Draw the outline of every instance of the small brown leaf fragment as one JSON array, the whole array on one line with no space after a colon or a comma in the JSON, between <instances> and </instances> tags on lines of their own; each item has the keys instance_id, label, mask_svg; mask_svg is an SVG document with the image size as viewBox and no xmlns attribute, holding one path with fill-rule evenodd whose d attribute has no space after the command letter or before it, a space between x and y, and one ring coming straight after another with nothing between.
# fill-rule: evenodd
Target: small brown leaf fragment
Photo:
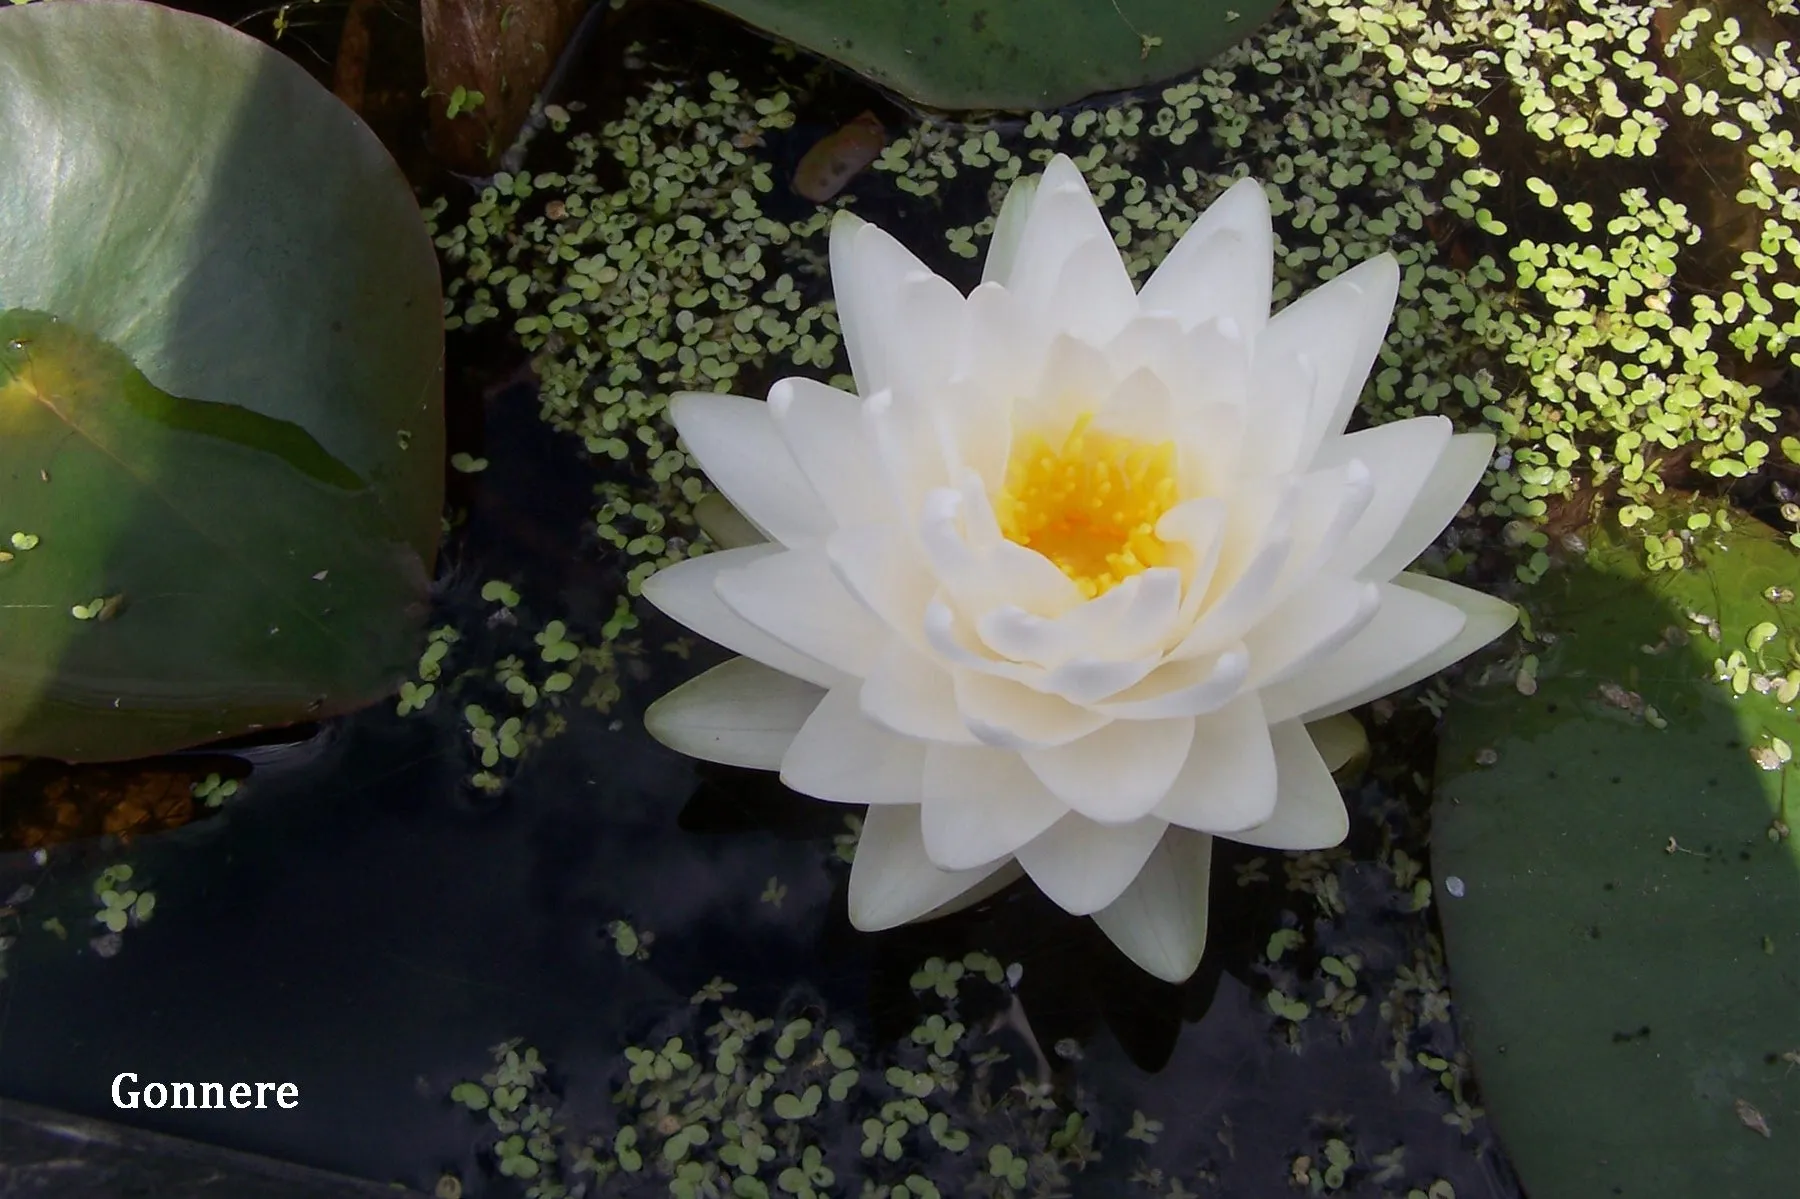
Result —
<instances>
[{"instance_id":1,"label":"small brown leaf fragment","mask_svg":"<svg viewBox=\"0 0 1800 1199\"><path fill-rule=\"evenodd\" d=\"M887 141L885 128L873 112L864 112L845 125L822 138L809 149L798 164L792 182L793 190L802 197L816 203L825 203L841 192L851 179L879 157Z\"/></svg>"},{"instance_id":2,"label":"small brown leaf fragment","mask_svg":"<svg viewBox=\"0 0 1800 1199\"><path fill-rule=\"evenodd\" d=\"M1740 1121L1748 1128L1769 1139L1773 1135L1766 1120L1761 1112L1747 1101L1740 1098L1735 1101L1735 1111Z\"/></svg>"}]
</instances>

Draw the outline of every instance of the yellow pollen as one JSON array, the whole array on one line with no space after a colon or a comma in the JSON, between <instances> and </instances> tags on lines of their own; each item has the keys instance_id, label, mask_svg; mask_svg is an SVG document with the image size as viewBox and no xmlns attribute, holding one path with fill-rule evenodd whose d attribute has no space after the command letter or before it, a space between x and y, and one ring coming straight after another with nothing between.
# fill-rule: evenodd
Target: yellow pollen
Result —
<instances>
[{"instance_id":1,"label":"yellow pollen","mask_svg":"<svg viewBox=\"0 0 1800 1199\"><path fill-rule=\"evenodd\" d=\"M1161 516L1179 501L1176 449L1172 441L1150 443L1091 429L1093 414L1081 413L1059 446L1037 433L1020 433L1013 442L1003 485L994 505L1002 534L1012 541L1040 552L1066 574L1089 599L1103 593L1132 576L1168 561L1168 547L1153 532Z\"/></svg>"}]
</instances>

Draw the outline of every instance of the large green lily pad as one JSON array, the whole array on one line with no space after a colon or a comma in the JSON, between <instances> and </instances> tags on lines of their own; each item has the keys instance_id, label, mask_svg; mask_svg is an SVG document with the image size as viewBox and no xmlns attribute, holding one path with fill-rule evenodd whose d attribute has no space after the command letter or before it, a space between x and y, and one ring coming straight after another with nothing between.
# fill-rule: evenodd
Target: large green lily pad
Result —
<instances>
[{"instance_id":1,"label":"large green lily pad","mask_svg":"<svg viewBox=\"0 0 1800 1199\"><path fill-rule=\"evenodd\" d=\"M1190 72L1253 32L1280 4L1275 0L977 0L707 0L711 5L855 70L875 83L922 104L941 109L1040 109L1064 105L1094 94L1137 87Z\"/></svg>"},{"instance_id":2,"label":"large green lily pad","mask_svg":"<svg viewBox=\"0 0 1800 1199\"><path fill-rule=\"evenodd\" d=\"M0 7L0 490L0 640L0 751L83 759L131 757L350 708L387 694L408 669L436 545L442 494L442 330L436 260L407 182L367 128L300 68L266 46L207 19L129 0ZM122 596L86 621L74 611ZM8 545L14 531L37 540L30 550Z\"/></svg>"},{"instance_id":3,"label":"large green lily pad","mask_svg":"<svg viewBox=\"0 0 1800 1199\"><path fill-rule=\"evenodd\" d=\"M1535 695L1511 673L1453 706L1441 745L1431 851L1454 988L1488 1110L1533 1199L1791 1194L1800 1175L1800 840L1784 832L1800 813L1800 779L1790 758L1800 734L1792 703L1800 668L1800 557L1767 529L1739 516L1723 539L1702 531L1679 570L1646 570L1643 540L1602 539L1580 562L1551 574L1532 596L1539 656Z\"/></svg>"}]
</instances>

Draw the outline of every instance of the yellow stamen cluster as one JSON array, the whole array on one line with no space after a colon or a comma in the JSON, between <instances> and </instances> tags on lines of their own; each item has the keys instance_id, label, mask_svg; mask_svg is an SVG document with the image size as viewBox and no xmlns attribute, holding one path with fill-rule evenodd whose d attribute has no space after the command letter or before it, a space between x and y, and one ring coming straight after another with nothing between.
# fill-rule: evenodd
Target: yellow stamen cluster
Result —
<instances>
[{"instance_id":1,"label":"yellow stamen cluster","mask_svg":"<svg viewBox=\"0 0 1800 1199\"><path fill-rule=\"evenodd\" d=\"M1145 442L1092 429L1092 413L1082 413L1058 446L1036 432L1015 436L1003 485L994 504L1001 531L1009 540L1040 552L1064 572L1088 598L1100 595L1131 576L1168 561L1168 548L1153 531L1162 515L1179 501L1177 457L1173 442Z\"/></svg>"}]
</instances>

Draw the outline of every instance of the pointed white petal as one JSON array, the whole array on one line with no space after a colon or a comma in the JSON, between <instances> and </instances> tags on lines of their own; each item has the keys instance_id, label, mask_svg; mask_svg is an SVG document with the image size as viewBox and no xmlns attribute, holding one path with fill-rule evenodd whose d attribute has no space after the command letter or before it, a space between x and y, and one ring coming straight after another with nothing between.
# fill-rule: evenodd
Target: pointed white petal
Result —
<instances>
[{"instance_id":1,"label":"pointed white petal","mask_svg":"<svg viewBox=\"0 0 1800 1199\"><path fill-rule=\"evenodd\" d=\"M1360 721L1353 714L1342 712L1306 723L1307 731L1327 768L1334 773L1354 759L1368 752L1369 744L1367 733Z\"/></svg>"},{"instance_id":2,"label":"pointed white petal","mask_svg":"<svg viewBox=\"0 0 1800 1199\"><path fill-rule=\"evenodd\" d=\"M977 617L976 630L985 644L1003 657L1053 667L1078 659L1124 659L1165 647L1173 632L1183 592L1180 572L1161 566L1131 577L1103 594L1079 604L1056 617L1046 618L1009 604Z\"/></svg>"},{"instance_id":3,"label":"pointed white petal","mask_svg":"<svg viewBox=\"0 0 1800 1199\"><path fill-rule=\"evenodd\" d=\"M781 379L771 388L768 404L778 429L800 469L837 526L880 522L895 515L890 492L881 486L879 462L869 441L862 413L862 403L857 397L806 378Z\"/></svg>"},{"instance_id":4,"label":"pointed white petal","mask_svg":"<svg viewBox=\"0 0 1800 1199\"><path fill-rule=\"evenodd\" d=\"M707 761L764 770L776 769L805 722L820 703L825 692L811 684L740 656L732 659L684 683L655 701L645 713L645 728L656 740L681 754Z\"/></svg>"},{"instance_id":5,"label":"pointed white petal","mask_svg":"<svg viewBox=\"0 0 1800 1199\"><path fill-rule=\"evenodd\" d=\"M1296 719L1312 719L1349 708L1386 692L1385 679L1407 675L1415 665L1431 660L1436 651L1451 643L1466 623L1462 610L1451 604L1394 583L1381 584L1381 602L1374 618L1358 633L1337 650L1301 673L1264 689L1261 694L1270 723Z\"/></svg>"},{"instance_id":6,"label":"pointed white petal","mask_svg":"<svg viewBox=\"0 0 1800 1199\"><path fill-rule=\"evenodd\" d=\"M1240 642L1210 657L1165 662L1136 685L1094 705L1096 710L1116 719L1144 720L1199 715L1218 710L1240 692L1250 667L1249 653Z\"/></svg>"},{"instance_id":7,"label":"pointed white petal","mask_svg":"<svg viewBox=\"0 0 1800 1199\"><path fill-rule=\"evenodd\" d=\"M891 386L890 360L895 352L887 319L894 294L907 278L931 275L932 271L883 230L840 211L831 228L830 259L833 293L858 393L866 398Z\"/></svg>"},{"instance_id":8,"label":"pointed white petal","mask_svg":"<svg viewBox=\"0 0 1800 1199\"><path fill-rule=\"evenodd\" d=\"M852 676L864 676L872 668L884 642L890 639L880 621L843 586L822 546L760 556L739 568L719 572L713 584L724 604L744 620L804 654Z\"/></svg>"},{"instance_id":9,"label":"pointed white petal","mask_svg":"<svg viewBox=\"0 0 1800 1199\"><path fill-rule=\"evenodd\" d=\"M1244 686L1252 690L1270 686L1307 670L1344 645L1373 620L1380 606L1381 594L1378 584L1357 582L1331 576L1317 576L1268 612L1242 640L1250 653L1251 669Z\"/></svg>"},{"instance_id":10,"label":"pointed white petal","mask_svg":"<svg viewBox=\"0 0 1800 1199\"><path fill-rule=\"evenodd\" d=\"M1146 721L1113 721L1086 736L1063 745L1025 751L1021 757L1052 793L1070 808L1096 822L1113 827L1141 820L1162 802L1181 773L1193 740L1195 723L1191 717Z\"/></svg>"},{"instance_id":11,"label":"pointed white petal","mask_svg":"<svg viewBox=\"0 0 1800 1199\"><path fill-rule=\"evenodd\" d=\"M1305 355L1314 364L1319 376L1295 452L1294 465L1308 465L1325 439L1344 430L1384 340L1398 290L1399 268L1393 255L1384 253L1354 266L1283 309L1270 322L1256 344L1258 365L1262 365L1266 355Z\"/></svg>"},{"instance_id":12,"label":"pointed white petal","mask_svg":"<svg viewBox=\"0 0 1800 1199\"><path fill-rule=\"evenodd\" d=\"M1106 343L1139 312L1136 293L1117 246L1109 232L1088 236L1067 255L1053 291L1051 315L1058 329L1097 345Z\"/></svg>"},{"instance_id":13,"label":"pointed white petal","mask_svg":"<svg viewBox=\"0 0 1800 1199\"><path fill-rule=\"evenodd\" d=\"M1003 859L1051 826L1068 811L1023 764L1016 753L985 747L968 748L933 744L927 749L921 821L923 842L928 857L942 869L968 869Z\"/></svg>"},{"instance_id":14,"label":"pointed white petal","mask_svg":"<svg viewBox=\"0 0 1800 1199\"><path fill-rule=\"evenodd\" d=\"M1117 899L1140 871L1169 826L1159 819L1147 818L1131 824L1112 826L1098 824L1073 811L1035 839L1018 849L1017 860L1044 894L1070 914L1085 915L1099 911Z\"/></svg>"},{"instance_id":15,"label":"pointed white petal","mask_svg":"<svg viewBox=\"0 0 1800 1199\"><path fill-rule=\"evenodd\" d=\"M1157 978L1173 983L1184 982L1197 969L1206 943L1209 887L1211 874L1212 839L1209 835L1171 827L1134 880L1116 900L1093 914L1093 919L1117 947L1138 966Z\"/></svg>"},{"instance_id":16,"label":"pointed white petal","mask_svg":"<svg viewBox=\"0 0 1800 1199\"><path fill-rule=\"evenodd\" d=\"M1140 294L1140 305L1147 311L1165 311L1175 315L1189 328L1218 316L1235 320L1245 332L1255 336L1269 319L1274 247L1269 205L1261 183L1246 178L1233 185L1201 214L1146 282Z\"/></svg>"},{"instance_id":17,"label":"pointed white petal","mask_svg":"<svg viewBox=\"0 0 1800 1199\"><path fill-rule=\"evenodd\" d=\"M1492 433L1480 432L1453 436L1426 482L1418 491L1402 521L1385 546L1358 569L1361 577L1381 582L1393 578L1429 547L1455 516L1483 476L1492 457L1495 440Z\"/></svg>"},{"instance_id":18,"label":"pointed white petal","mask_svg":"<svg viewBox=\"0 0 1800 1199\"><path fill-rule=\"evenodd\" d=\"M1349 832L1348 816L1340 791L1303 725L1295 720L1275 725L1270 730L1277 763L1277 799L1274 813L1266 822L1247 830L1226 834L1227 839L1270 849L1302 851L1332 847L1342 842Z\"/></svg>"},{"instance_id":19,"label":"pointed white petal","mask_svg":"<svg viewBox=\"0 0 1800 1199\"><path fill-rule=\"evenodd\" d=\"M826 535L832 527L831 515L806 480L775 426L773 415L766 402L731 395L704 393L680 393L671 398L668 412L684 444L717 489L769 539L786 544L802 544Z\"/></svg>"},{"instance_id":20,"label":"pointed white petal","mask_svg":"<svg viewBox=\"0 0 1800 1199\"><path fill-rule=\"evenodd\" d=\"M976 741L958 715L951 674L943 664L913 649L900 639L890 639L861 685L859 703L864 714L879 725L902 736L953 744L974 745Z\"/></svg>"},{"instance_id":21,"label":"pointed white petal","mask_svg":"<svg viewBox=\"0 0 1800 1199\"><path fill-rule=\"evenodd\" d=\"M1030 208L1010 272L1008 286L1038 323L1073 317L1084 323L1094 319L1073 310L1064 310L1059 303L1066 283L1090 289L1081 299L1098 313L1097 327L1114 326L1107 336L1124 322L1116 315L1136 310L1136 296L1108 228L1079 171L1067 157L1059 154L1047 165ZM1066 275L1064 270L1079 258L1074 274Z\"/></svg>"},{"instance_id":22,"label":"pointed white petal","mask_svg":"<svg viewBox=\"0 0 1800 1199\"><path fill-rule=\"evenodd\" d=\"M1314 471L1359 461L1367 470L1374 491L1366 508L1328 554L1327 570L1349 577L1361 577L1363 568L1392 541L1451 440L1452 424L1442 416L1425 416L1376 426L1341 437L1328 439L1313 462Z\"/></svg>"},{"instance_id":23,"label":"pointed white petal","mask_svg":"<svg viewBox=\"0 0 1800 1199\"><path fill-rule=\"evenodd\" d=\"M834 688L817 704L779 762L782 783L797 792L825 801L861 804L916 804L921 803L926 743L894 734L869 720L861 711L856 685Z\"/></svg>"},{"instance_id":24,"label":"pointed white petal","mask_svg":"<svg viewBox=\"0 0 1800 1199\"><path fill-rule=\"evenodd\" d=\"M1405 571L1385 586L1411 597L1414 602L1427 598L1443 607L1454 607L1464 619L1457 631L1428 652L1369 680L1361 689L1326 702L1322 696L1299 715L1303 720L1314 720L1361 705L1434 675L1505 633L1517 621L1518 609L1511 603L1453 583ZM1390 596L1383 599L1384 610L1391 601ZM1321 669L1329 668L1336 658L1327 662Z\"/></svg>"},{"instance_id":25,"label":"pointed white petal","mask_svg":"<svg viewBox=\"0 0 1800 1199\"><path fill-rule=\"evenodd\" d=\"M934 274L909 276L890 298L886 314L891 342L890 383L900 402L937 406L942 401L941 390L964 359L964 343L967 336L966 300L953 284Z\"/></svg>"},{"instance_id":26,"label":"pointed white petal","mask_svg":"<svg viewBox=\"0 0 1800 1199\"><path fill-rule=\"evenodd\" d=\"M925 854L920 828L919 810L909 804L871 807L866 814L851 873L848 898L850 923L861 931L878 931L907 923L948 905L1002 868L1006 858L971 870L949 872L936 868Z\"/></svg>"},{"instance_id":27,"label":"pointed white petal","mask_svg":"<svg viewBox=\"0 0 1800 1199\"><path fill-rule=\"evenodd\" d=\"M1040 176L1017 177L1010 187L999 211L983 268L982 284L995 283L1004 286L1009 283L1026 222L1038 191Z\"/></svg>"},{"instance_id":28,"label":"pointed white petal","mask_svg":"<svg viewBox=\"0 0 1800 1199\"><path fill-rule=\"evenodd\" d=\"M664 613L695 632L731 650L827 689L849 680L846 673L796 649L742 618L725 604L716 590L717 579L723 574L786 551L772 542L753 546L713 552L668 566L646 580L641 594Z\"/></svg>"},{"instance_id":29,"label":"pointed white petal","mask_svg":"<svg viewBox=\"0 0 1800 1199\"><path fill-rule=\"evenodd\" d=\"M1185 765L1154 814L1183 828L1229 835L1267 820L1275 808L1277 783L1275 756L1260 700L1252 692L1195 721L1195 733Z\"/></svg>"},{"instance_id":30,"label":"pointed white petal","mask_svg":"<svg viewBox=\"0 0 1800 1199\"><path fill-rule=\"evenodd\" d=\"M967 325L965 356L946 398L947 412L957 451L955 467L976 472L986 492L1001 487L1012 440L1012 394L1022 380L1034 378L1039 364L1028 360L1015 320L1015 302L999 284L984 284L971 293L964 308Z\"/></svg>"},{"instance_id":31,"label":"pointed white petal","mask_svg":"<svg viewBox=\"0 0 1800 1199\"><path fill-rule=\"evenodd\" d=\"M957 710L965 727L984 745L1013 751L1066 744L1091 733L1108 722L1106 718L1058 696L1039 691L1011 680L978 671L956 670L952 673Z\"/></svg>"},{"instance_id":32,"label":"pointed white petal","mask_svg":"<svg viewBox=\"0 0 1800 1199\"><path fill-rule=\"evenodd\" d=\"M915 541L899 528L889 525L841 527L826 540L825 549L832 566L848 591L898 635L923 651L923 614L936 591L936 582Z\"/></svg>"},{"instance_id":33,"label":"pointed white petal","mask_svg":"<svg viewBox=\"0 0 1800 1199\"><path fill-rule=\"evenodd\" d=\"M1059 446L1080 414L1093 410L1114 385L1111 366L1105 353L1087 341L1059 332L1050 340L1039 376L1031 390L1018 398L1013 417L1014 430L1034 433Z\"/></svg>"}]
</instances>

